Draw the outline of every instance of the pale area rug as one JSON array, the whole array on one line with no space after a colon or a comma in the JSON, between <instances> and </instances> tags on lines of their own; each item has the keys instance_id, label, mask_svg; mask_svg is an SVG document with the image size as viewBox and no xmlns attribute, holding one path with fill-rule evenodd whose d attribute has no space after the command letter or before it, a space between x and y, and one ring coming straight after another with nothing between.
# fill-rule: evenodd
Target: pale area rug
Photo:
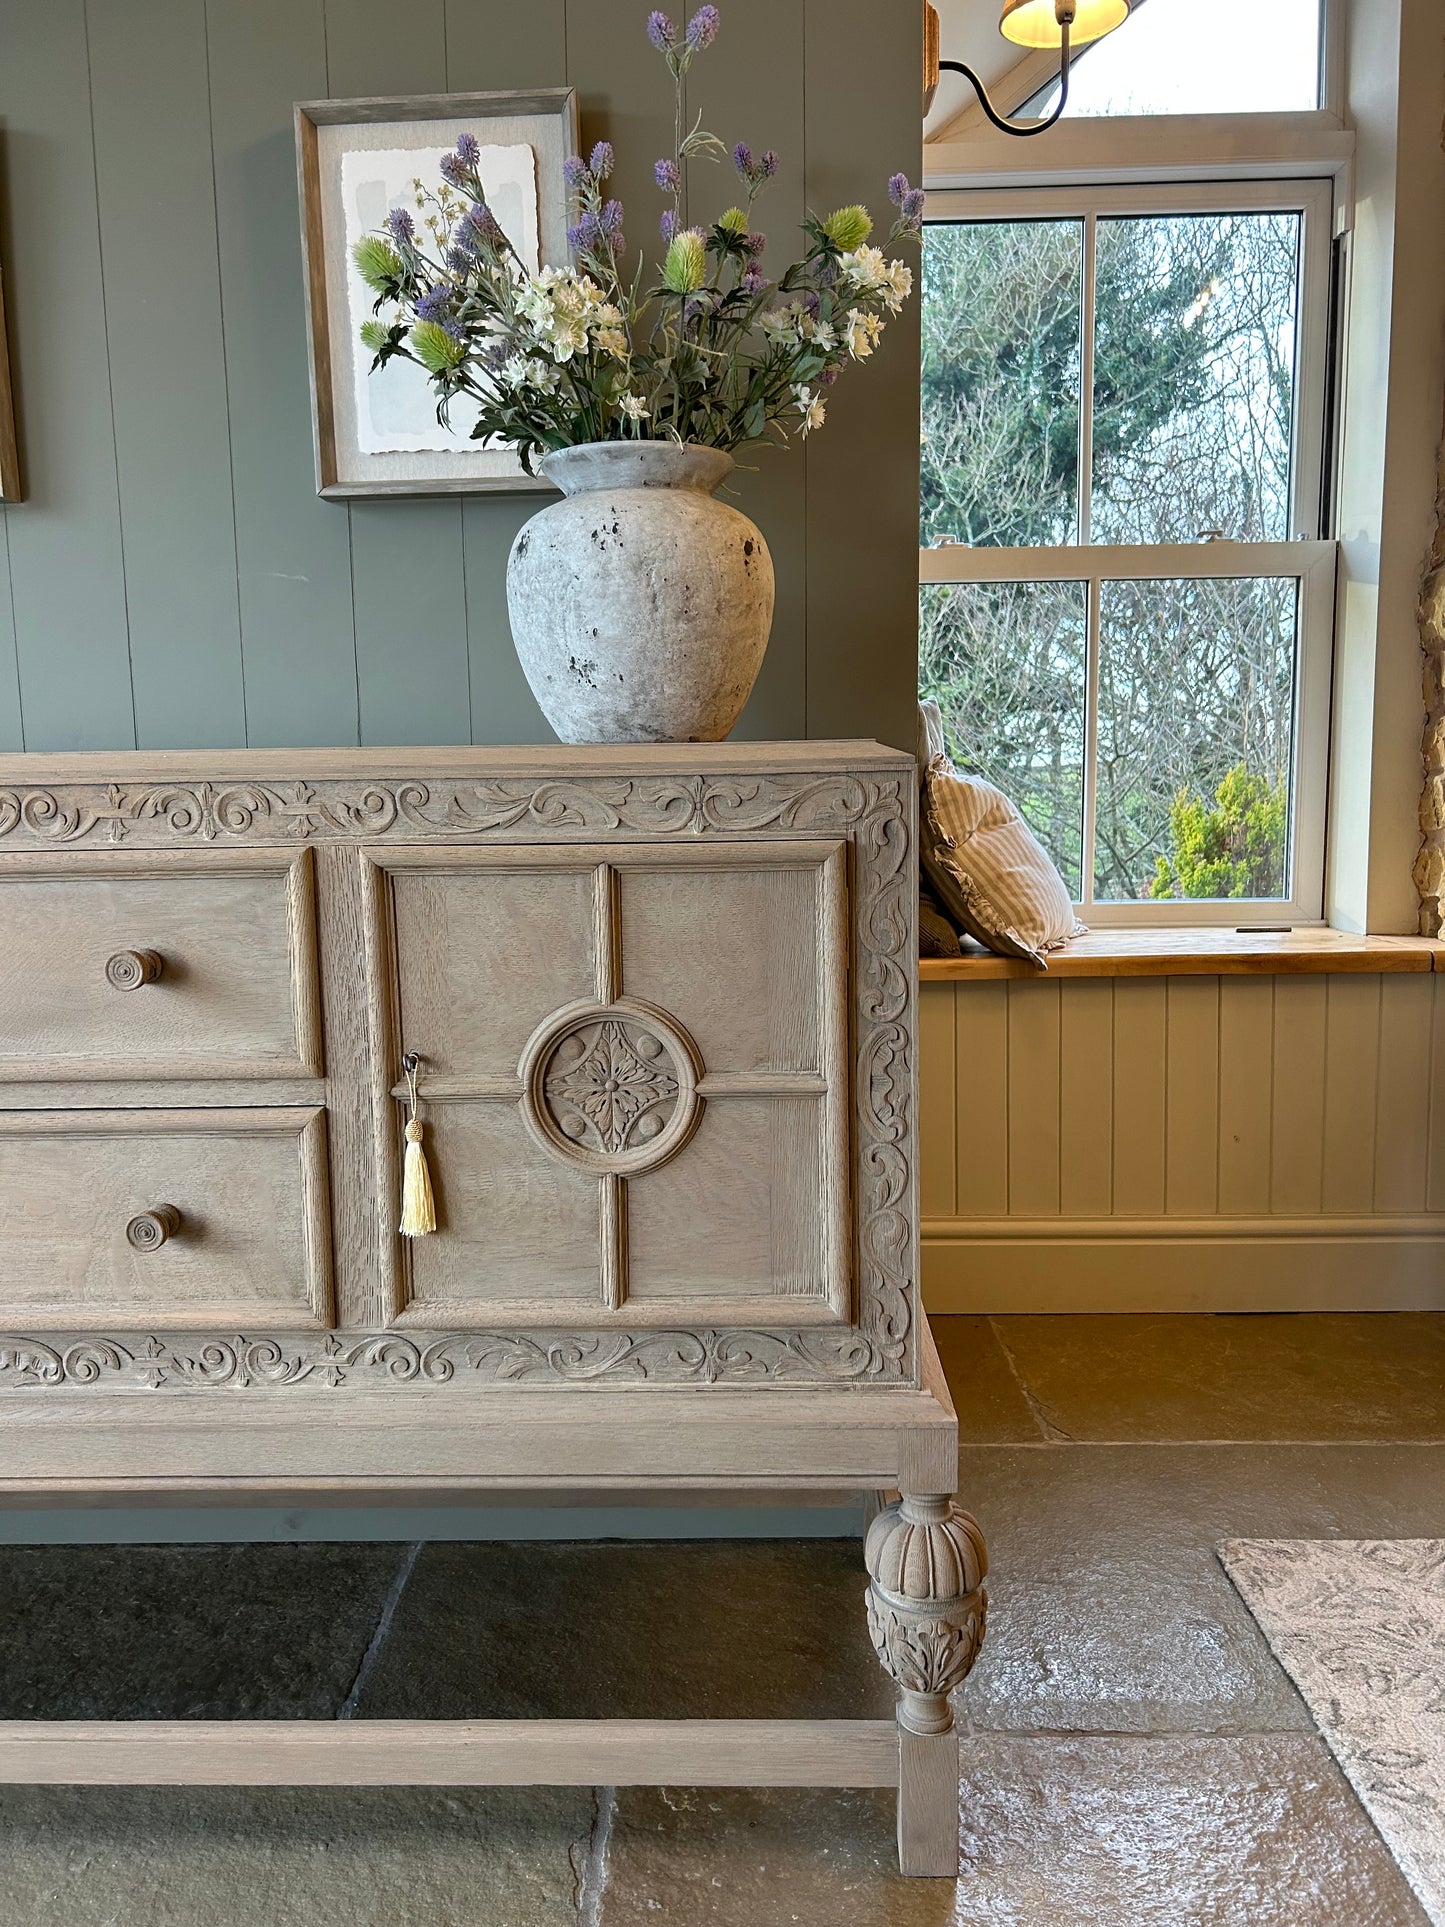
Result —
<instances>
[{"instance_id":1,"label":"pale area rug","mask_svg":"<svg viewBox=\"0 0 1445 1927\"><path fill-rule=\"evenodd\" d=\"M1221 1562L1305 1700L1321 1732L1436 1926L1445 1927L1445 1540L1323 1541L1234 1540L1219 1547Z\"/></svg>"}]
</instances>

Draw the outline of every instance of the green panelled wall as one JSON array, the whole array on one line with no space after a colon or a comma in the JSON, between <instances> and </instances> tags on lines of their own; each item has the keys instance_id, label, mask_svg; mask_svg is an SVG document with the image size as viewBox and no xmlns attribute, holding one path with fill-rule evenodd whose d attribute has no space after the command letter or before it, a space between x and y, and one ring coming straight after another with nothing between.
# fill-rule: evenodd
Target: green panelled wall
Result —
<instances>
[{"instance_id":1,"label":"green panelled wall","mask_svg":"<svg viewBox=\"0 0 1445 1927\"><path fill-rule=\"evenodd\" d=\"M291 115L298 98L575 84L586 139L616 142L631 244L655 245L651 160L671 143L668 75L644 39L645 0L3 0L0 16L3 259L28 499L0 510L0 749L45 750L550 740L511 651L503 588L506 553L535 496L327 503L314 495ZM893 326L880 357L833 392L828 425L807 450L749 454L738 500L764 528L776 560L779 599L771 651L740 733L758 737L868 735L911 745L916 643L917 305ZM920 169L918 0L722 0L723 33L691 75L690 103L720 135L778 148L784 167L762 210L780 264L802 212L862 198L880 212L889 171ZM694 217L709 217L732 199L730 173L695 164L687 186Z\"/></svg>"}]
</instances>

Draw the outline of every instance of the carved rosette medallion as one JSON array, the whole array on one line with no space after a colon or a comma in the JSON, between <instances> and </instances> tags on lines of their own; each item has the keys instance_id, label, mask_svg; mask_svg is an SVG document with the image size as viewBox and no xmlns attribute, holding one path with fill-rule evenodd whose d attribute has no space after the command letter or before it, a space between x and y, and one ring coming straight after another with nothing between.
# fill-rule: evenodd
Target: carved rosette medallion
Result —
<instances>
[{"instance_id":1,"label":"carved rosette medallion","mask_svg":"<svg viewBox=\"0 0 1445 1927\"><path fill-rule=\"evenodd\" d=\"M609 1005L588 1001L566 1006L543 1021L527 1044L519 1067L522 1114L535 1140L550 1154L593 1175L633 1176L660 1167L684 1147L698 1125L705 1103L697 1088L704 1069L695 1044L677 1021L657 1007L621 998Z\"/></svg>"}]
</instances>

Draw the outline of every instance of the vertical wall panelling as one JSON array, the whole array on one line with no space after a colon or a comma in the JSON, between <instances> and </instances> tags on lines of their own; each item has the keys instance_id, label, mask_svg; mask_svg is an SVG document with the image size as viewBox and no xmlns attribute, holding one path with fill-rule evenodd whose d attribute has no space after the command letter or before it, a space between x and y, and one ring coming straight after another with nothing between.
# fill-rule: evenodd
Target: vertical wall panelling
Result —
<instances>
[{"instance_id":1,"label":"vertical wall panelling","mask_svg":"<svg viewBox=\"0 0 1445 1927\"><path fill-rule=\"evenodd\" d=\"M137 743L143 747L221 747L246 740L223 322L220 296L204 9L191 0L132 0L124 7L91 4L87 16L105 300Z\"/></svg>"},{"instance_id":2,"label":"vertical wall panelling","mask_svg":"<svg viewBox=\"0 0 1445 1927\"><path fill-rule=\"evenodd\" d=\"M645 37L643 0L271 0L8 0L0 9L0 110L5 168L7 286L28 500L0 509L0 748L39 751L81 747L272 745L550 739L512 648L505 605L505 562L516 531L546 498L539 495L321 502L315 493L291 114L297 99L575 84L582 98L584 141L614 139L632 252L655 251L659 200L650 169L671 138L668 73ZM774 642L740 731L749 736L870 735L911 743L916 647L917 302L891 326L882 354L830 396L831 421L811 447L745 454L734 498L765 527L779 580ZM783 166L758 209L775 265L794 252L801 211L863 198L885 218L887 173L919 165L917 17L871 0L732 0L718 42L693 72L694 96L723 135L778 148ZM733 199L732 168L694 167L699 219Z\"/></svg>"},{"instance_id":3,"label":"vertical wall panelling","mask_svg":"<svg viewBox=\"0 0 1445 1927\"><path fill-rule=\"evenodd\" d=\"M1113 1033L1115 986L1110 980L1077 980L1060 985L1060 1211L1067 1216L1107 1215L1113 1207Z\"/></svg>"},{"instance_id":4,"label":"vertical wall panelling","mask_svg":"<svg viewBox=\"0 0 1445 1927\"><path fill-rule=\"evenodd\" d=\"M1220 1061L1219 1210L1227 1214L1265 1213L1269 1210L1270 1186L1274 979L1240 977L1220 979Z\"/></svg>"},{"instance_id":5,"label":"vertical wall panelling","mask_svg":"<svg viewBox=\"0 0 1445 1927\"><path fill-rule=\"evenodd\" d=\"M1445 972L1432 974L1429 1158L1426 1207L1431 1212L1445 1211Z\"/></svg>"},{"instance_id":6,"label":"vertical wall panelling","mask_svg":"<svg viewBox=\"0 0 1445 1927\"><path fill-rule=\"evenodd\" d=\"M1327 1029L1324 1105L1322 1203L1326 1213L1358 1213L1371 1211L1374 1200L1375 1132L1382 977L1338 976L1329 980L1327 992Z\"/></svg>"},{"instance_id":7,"label":"vertical wall panelling","mask_svg":"<svg viewBox=\"0 0 1445 1927\"><path fill-rule=\"evenodd\" d=\"M1114 1026L1114 1211L1122 1215L1154 1215L1164 1210L1167 1065L1167 997L1165 980L1143 979L1116 987Z\"/></svg>"},{"instance_id":8,"label":"vertical wall panelling","mask_svg":"<svg viewBox=\"0 0 1445 1927\"><path fill-rule=\"evenodd\" d=\"M1328 979L1314 977L1280 977L1275 984L1273 1024L1273 1086L1270 1209L1288 1216L1318 1213L1322 1207L1324 1093L1325 1086Z\"/></svg>"},{"instance_id":9,"label":"vertical wall panelling","mask_svg":"<svg viewBox=\"0 0 1445 1927\"><path fill-rule=\"evenodd\" d=\"M501 88L533 88L565 84L567 61L565 0L526 0L526 4L485 4L483 0L445 0L444 27L450 91L483 91Z\"/></svg>"},{"instance_id":10,"label":"vertical wall panelling","mask_svg":"<svg viewBox=\"0 0 1445 1927\"><path fill-rule=\"evenodd\" d=\"M1431 1061L1429 1042L1432 984L1429 975L1383 977L1379 1039L1379 1078L1376 1121L1374 1208L1380 1212L1418 1212L1425 1208Z\"/></svg>"},{"instance_id":11,"label":"vertical wall panelling","mask_svg":"<svg viewBox=\"0 0 1445 1927\"><path fill-rule=\"evenodd\" d=\"M1060 1143L1059 1119L1060 1013L1060 983L1008 983L1008 1201L1010 1213L1037 1216L1057 1214L1059 1207Z\"/></svg>"},{"instance_id":12,"label":"vertical wall panelling","mask_svg":"<svg viewBox=\"0 0 1445 1927\"><path fill-rule=\"evenodd\" d=\"M308 390L292 114L293 102L326 94L323 0L207 0L211 96L249 742L254 745L346 745L359 739L349 529L345 509L316 497Z\"/></svg>"},{"instance_id":13,"label":"vertical wall panelling","mask_svg":"<svg viewBox=\"0 0 1445 1927\"><path fill-rule=\"evenodd\" d=\"M1219 979L1179 977L1167 980L1166 1207L1172 1213L1203 1214L1215 1211L1218 1194L1219 1070Z\"/></svg>"},{"instance_id":14,"label":"vertical wall panelling","mask_svg":"<svg viewBox=\"0 0 1445 1927\"><path fill-rule=\"evenodd\" d=\"M1008 1144L1009 1140L1007 1038L1009 984L1002 981L957 988L955 999L955 1040L957 1089L956 1208L960 1216L1003 1216L1008 1210Z\"/></svg>"},{"instance_id":15,"label":"vertical wall panelling","mask_svg":"<svg viewBox=\"0 0 1445 1927\"><path fill-rule=\"evenodd\" d=\"M955 1144L957 1079L955 1071L954 986L927 987L921 996L919 1012L920 1144L920 1208L923 1216L952 1216L955 1209Z\"/></svg>"},{"instance_id":16,"label":"vertical wall panelling","mask_svg":"<svg viewBox=\"0 0 1445 1927\"><path fill-rule=\"evenodd\" d=\"M436 497L329 504L330 512L349 517L360 737L363 743L453 743L471 740L461 498ZM336 98L449 91L445 0L413 0L400 10L389 0L325 0L327 93Z\"/></svg>"},{"instance_id":17,"label":"vertical wall panelling","mask_svg":"<svg viewBox=\"0 0 1445 1927\"><path fill-rule=\"evenodd\" d=\"M775 277L804 247L800 224L807 206L804 99L795 79L804 62L804 0L726 0L718 41L695 63L688 80L689 120L701 110L704 124L730 147L742 138L758 153L771 146L779 154L780 169L755 203L755 226L769 237L764 264ZM807 457L801 443L785 449L763 448L740 452L738 469L720 495L758 522L773 556L776 579L775 618L767 657L737 735L764 739L806 735L807 684L806 623ZM704 226L745 196L730 158L718 163L697 160L688 168L688 219ZM650 185L628 219L629 238L655 260L659 247L657 220L664 198ZM656 55L654 84L664 96L671 78Z\"/></svg>"},{"instance_id":18,"label":"vertical wall panelling","mask_svg":"<svg viewBox=\"0 0 1445 1927\"><path fill-rule=\"evenodd\" d=\"M1414 974L926 983L922 997L924 1287L933 1310L960 1312L1445 1309L1445 973Z\"/></svg>"},{"instance_id":19,"label":"vertical wall panelling","mask_svg":"<svg viewBox=\"0 0 1445 1927\"><path fill-rule=\"evenodd\" d=\"M868 734L910 749L916 736L917 549L919 450L916 427L919 372L919 303L916 296L892 324L876 362L845 376L828 400L829 420L808 452L808 734L818 736ZM805 0L808 202L819 213L843 203L865 202L881 220L892 214L885 195L887 178L900 167L916 180L921 172L921 124L915 87L901 80L921 69L922 8L908 4L854 6L843 20L837 0Z\"/></svg>"},{"instance_id":20,"label":"vertical wall panelling","mask_svg":"<svg viewBox=\"0 0 1445 1927\"><path fill-rule=\"evenodd\" d=\"M6 510L20 691L27 747L67 749L133 747L134 733L123 570L83 0L9 0L0 10L0 115L4 128L9 232L7 305L28 498Z\"/></svg>"}]
</instances>

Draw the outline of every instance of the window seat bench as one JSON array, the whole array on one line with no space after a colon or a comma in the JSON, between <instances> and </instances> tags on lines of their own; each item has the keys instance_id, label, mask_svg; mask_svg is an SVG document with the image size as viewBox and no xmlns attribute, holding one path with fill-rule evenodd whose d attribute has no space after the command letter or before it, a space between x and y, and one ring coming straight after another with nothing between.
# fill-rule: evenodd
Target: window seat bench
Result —
<instances>
[{"instance_id":1,"label":"window seat bench","mask_svg":"<svg viewBox=\"0 0 1445 1927\"><path fill-rule=\"evenodd\" d=\"M966 940L963 957L920 960L921 982L1173 976L1378 974L1423 973L1445 969L1445 942L1421 937L1357 935L1319 927L1297 927L1287 931L1252 931L1226 927L1179 927L1164 929L1095 929L1050 956L1046 973L1026 961L997 956Z\"/></svg>"}]
</instances>

